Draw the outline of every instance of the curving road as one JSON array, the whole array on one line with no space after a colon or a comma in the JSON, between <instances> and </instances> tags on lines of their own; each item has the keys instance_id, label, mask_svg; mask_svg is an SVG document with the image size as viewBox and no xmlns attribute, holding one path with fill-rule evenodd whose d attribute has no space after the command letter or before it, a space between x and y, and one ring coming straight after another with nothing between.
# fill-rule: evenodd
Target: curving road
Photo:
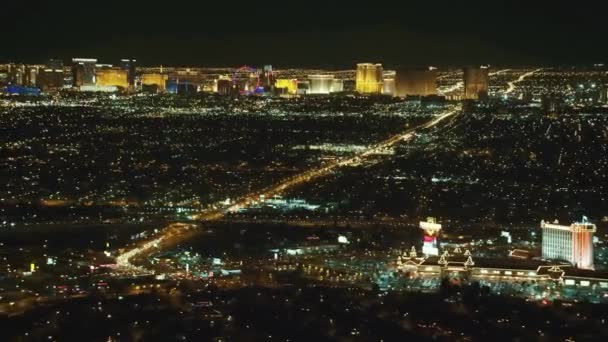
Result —
<instances>
[{"instance_id":1,"label":"curving road","mask_svg":"<svg viewBox=\"0 0 608 342\"><path fill-rule=\"evenodd\" d=\"M543 69L537 69L523 74L517 79L508 83L508 88L506 89L504 94L507 95L511 93L516 89L516 85L521 82L525 80L527 77L531 76L537 72L541 71Z\"/></svg>"}]
</instances>

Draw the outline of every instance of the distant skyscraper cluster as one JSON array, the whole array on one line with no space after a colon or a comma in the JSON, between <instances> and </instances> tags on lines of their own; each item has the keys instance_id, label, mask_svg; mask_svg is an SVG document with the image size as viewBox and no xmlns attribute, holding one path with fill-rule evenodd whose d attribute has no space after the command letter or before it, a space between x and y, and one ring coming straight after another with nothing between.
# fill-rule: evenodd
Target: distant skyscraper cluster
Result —
<instances>
[{"instance_id":1,"label":"distant skyscraper cluster","mask_svg":"<svg viewBox=\"0 0 608 342\"><path fill-rule=\"evenodd\" d=\"M383 94L406 98L424 98L435 97L439 95L437 83L437 68L433 67L411 67L399 68L394 71L383 71L382 64L366 63L361 63L357 65L356 76L356 92L369 95L378 94ZM451 96L451 98L470 100L482 100L487 98L489 85L489 75L487 66L479 67L468 67L463 70L463 87L462 94L458 96Z\"/></svg>"},{"instance_id":2,"label":"distant skyscraper cluster","mask_svg":"<svg viewBox=\"0 0 608 342\"><path fill-rule=\"evenodd\" d=\"M54 91L65 89L89 92L114 92L119 91L157 93L182 93L212 92L224 95L261 94L271 94L280 96L325 95L344 92L353 92L363 95L384 95L406 98L440 100L445 97L452 100L479 100L488 97L488 67L468 67L464 69L460 87L449 94L440 93L438 89L438 70L434 67L401 67L394 70L385 70L381 63L358 63L354 74L341 72L323 72L306 75L280 72L275 72L270 64L259 68L245 66L233 69L225 68L219 73L202 68L187 68L137 67L137 60L129 58L121 59L117 66L110 64L102 64L95 58L74 58L65 66L62 60L52 59L44 65L28 66L21 64L8 64L4 78L0 68L0 84L8 84L17 88L21 87L26 93L30 91Z\"/></svg>"}]
</instances>

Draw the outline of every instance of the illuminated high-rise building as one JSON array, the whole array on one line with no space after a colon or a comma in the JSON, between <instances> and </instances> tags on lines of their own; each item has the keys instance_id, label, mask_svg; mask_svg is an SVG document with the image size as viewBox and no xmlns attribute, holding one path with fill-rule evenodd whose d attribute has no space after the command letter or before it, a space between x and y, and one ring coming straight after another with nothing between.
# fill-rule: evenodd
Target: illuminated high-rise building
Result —
<instances>
[{"instance_id":1,"label":"illuminated high-rise building","mask_svg":"<svg viewBox=\"0 0 608 342\"><path fill-rule=\"evenodd\" d=\"M38 74L36 80L36 85L40 88L45 91L50 90L58 90L63 88L65 84L64 76L65 78L63 61L59 59L50 59L46 64L44 68L39 69Z\"/></svg>"},{"instance_id":2,"label":"illuminated high-rise building","mask_svg":"<svg viewBox=\"0 0 608 342\"><path fill-rule=\"evenodd\" d=\"M94 86L96 83L96 69L97 59L85 58L73 58L73 66L72 70L73 74L73 84L75 87L88 86Z\"/></svg>"},{"instance_id":3,"label":"illuminated high-rise building","mask_svg":"<svg viewBox=\"0 0 608 342\"><path fill-rule=\"evenodd\" d=\"M439 255L438 235L442 228L441 224L436 223L436 219L432 217L428 217L426 221L422 221L418 224L424 233L423 238L423 244L422 251L426 256L430 255L435 256Z\"/></svg>"},{"instance_id":4,"label":"illuminated high-rise building","mask_svg":"<svg viewBox=\"0 0 608 342\"><path fill-rule=\"evenodd\" d=\"M294 94L296 93L298 88L297 83L298 83L296 79L276 79L275 84L275 89L279 89L279 93Z\"/></svg>"},{"instance_id":5,"label":"illuminated high-rise building","mask_svg":"<svg viewBox=\"0 0 608 342\"><path fill-rule=\"evenodd\" d=\"M332 87L334 79L334 76L330 75L308 75L308 79L310 83L310 87L308 93L309 94L328 94L332 91Z\"/></svg>"},{"instance_id":6,"label":"illuminated high-rise building","mask_svg":"<svg viewBox=\"0 0 608 342\"><path fill-rule=\"evenodd\" d=\"M545 259L550 259L568 261L576 267L583 269L593 269L593 235L596 231L596 226L588 222L585 216L581 222L574 223L569 226L559 225L559 222L549 223L541 220L542 238L542 257Z\"/></svg>"},{"instance_id":7,"label":"illuminated high-rise building","mask_svg":"<svg viewBox=\"0 0 608 342\"><path fill-rule=\"evenodd\" d=\"M344 83L342 79L333 79L330 92L333 93L339 92L343 92L344 90Z\"/></svg>"},{"instance_id":8,"label":"illuminated high-rise building","mask_svg":"<svg viewBox=\"0 0 608 342\"><path fill-rule=\"evenodd\" d=\"M29 87L35 87L37 83L37 77L39 72L39 68L36 66L28 66L27 68L26 66L26 71L25 75L24 84Z\"/></svg>"},{"instance_id":9,"label":"illuminated high-rise building","mask_svg":"<svg viewBox=\"0 0 608 342\"><path fill-rule=\"evenodd\" d=\"M232 81L233 80L228 77L220 77L216 82L216 92L221 95L229 95L234 93L234 85Z\"/></svg>"},{"instance_id":10,"label":"illuminated high-rise building","mask_svg":"<svg viewBox=\"0 0 608 342\"><path fill-rule=\"evenodd\" d=\"M305 95L309 93L310 89L310 82L307 80L298 80L296 84L297 87L296 92L297 95Z\"/></svg>"},{"instance_id":11,"label":"illuminated high-rise building","mask_svg":"<svg viewBox=\"0 0 608 342\"><path fill-rule=\"evenodd\" d=\"M125 71L127 72L128 85L131 87L135 87L136 67L137 60L135 59L121 59L120 64L120 68Z\"/></svg>"},{"instance_id":12,"label":"illuminated high-rise building","mask_svg":"<svg viewBox=\"0 0 608 342\"><path fill-rule=\"evenodd\" d=\"M141 75L142 83L142 88L148 91L155 92L164 92L166 89L166 83L168 79L168 75L166 75L162 73L145 73Z\"/></svg>"},{"instance_id":13,"label":"illuminated high-rise building","mask_svg":"<svg viewBox=\"0 0 608 342\"><path fill-rule=\"evenodd\" d=\"M64 73L63 68L59 69L45 68L39 70L38 76L36 80L36 83L38 87L45 91L50 90L59 90L63 88L65 83L64 80Z\"/></svg>"},{"instance_id":14,"label":"illuminated high-rise building","mask_svg":"<svg viewBox=\"0 0 608 342\"><path fill-rule=\"evenodd\" d=\"M464 81L464 100L476 100L483 99L487 98L488 94L489 80L489 70L485 65L480 67L468 67L464 69L463 79Z\"/></svg>"},{"instance_id":15,"label":"illuminated high-rise building","mask_svg":"<svg viewBox=\"0 0 608 342\"><path fill-rule=\"evenodd\" d=\"M129 87L128 71L121 68L117 68L108 66L104 66L96 68L96 86L101 87L116 87L126 89Z\"/></svg>"},{"instance_id":16,"label":"illuminated high-rise building","mask_svg":"<svg viewBox=\"0 0 608 342\"><path fill-rule=\"evenodd\" d=\"M362 94L382 94L383 90L383 68L381 64L361 63L357 64L356 79L356 91Z\"/></svg>"},{"instance_id":17,"label":"illuminated high-rise building","mask_svg":"<svg viewBox=\"0 0 608 342\"><path fill-rule=\"evenodd\" d=\"M8 67L8 82L14 85L25 85L26 83L26 66L23 64L9 64Z\"/></svg>"},{"instance_id":18,"label":"illuminated high-rise building","mask_svg":"<svg viewBox=\"0 0 608 342\"><path fill-rule=\"evenodd\" d=\"M383 75L383 94L392 96L395 94L396 76L396 72L394 71L385 71Z\"/></svg>"},{"instance_id":19,"label":"illuminated high-rise building","mask_svg":"<svg viewBox=\"0 0 608 342\"><path fill-rule=\"evenodd\" d=\"M397 70L396 79L396 87L395 96L403 97L412 96L430 96L437 95L437 72L435 67L425 67L423 68L403 68Z\"/></svg>"},{"instance_id":20,"label":"illuminated high-rise building","mask_svg":"<svg viewBox=\"0 0 608 342\"><path fill-rule=\"evenodd\" d=\"M269 87L274 84L274 78L273 69L272 65L265 65L262 70L264 70L263 71L260 78L260 83L262 87Z\"/></svg>"}]
</instances>

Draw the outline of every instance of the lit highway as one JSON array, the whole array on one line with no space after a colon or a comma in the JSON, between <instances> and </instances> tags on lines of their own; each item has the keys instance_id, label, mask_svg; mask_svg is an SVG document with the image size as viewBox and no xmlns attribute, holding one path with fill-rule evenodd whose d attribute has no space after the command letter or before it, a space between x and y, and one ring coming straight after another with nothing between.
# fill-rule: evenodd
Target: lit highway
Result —
<instances>
[{"instance_id":1,"label":"lit highway","mask_svg":"<svg viewBox=\"0 0 608 342\"><path fill-rule=\"evenodd\" d=\"M441 94L446 94L457 91L458 90L463 88L464 86L464 81L458 81L458 82L450 86L438 88L438 92ZM502 74L507 72L511 70L512 69L502 69L497 71L489 73L488 76L494 76ZM450 75L445 75L442 77L446 77Z\"/></svg>"},{"instance_id":2,"label":"lit highway","mask_svg":"<svg viewBox=\"0 0 608 342\"><path fill-rule=\"evenodd\" d=\"M505 95L507 95L511 93L516 89L516 85L524 80L528 77L531 76L537 72L541 71L543 69L537 69L523 74L517 79L508 83L508 87L506 91L505 90Z\"/></svg>"},{"instance_id":3,"label":"lit highway","mask_svg":"<svg viewBox=\"0 0 608 342\"><path fill-rule=\"evenodd\" d=\"M250 205L262 198L269 198L280 194L289 189L322 177L341 167L356 165L368 156L375 154L402 141L408 141L412 139L416 131L430 128L461 111L461 106L459 105L437 116L432 120L426 123L418 125L371 146L367 149L353 156L338 160L319 167L308 170L286 179L265 189L245 195L234 204L225 210L217 210L205 212L196 216L197 220L211 221L223 218L227 212L233 212ZM130 263L133 258L141 256L155 248L160 248L162 243L183 240L190 225L171 225L163 230L157 237L125 252L117 256L116 261L117 265L125 270L142 271L144 270Z\"/></svg>"}]
</instances>

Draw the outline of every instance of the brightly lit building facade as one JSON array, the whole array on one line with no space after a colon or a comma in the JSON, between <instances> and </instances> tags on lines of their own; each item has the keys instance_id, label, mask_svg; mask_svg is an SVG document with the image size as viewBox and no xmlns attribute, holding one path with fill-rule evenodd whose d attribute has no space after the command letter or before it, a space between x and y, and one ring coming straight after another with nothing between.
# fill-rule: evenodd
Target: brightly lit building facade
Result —
<instances>
[{"instance_id":1,"label":"brightly lit building facade","mask_svg":"<svg viewBox=\"0 0 608 342\"><path fill-rule=\"evenodd\" d=\"M330 75L308 75L308 79L310 83L309 94L328 94L332 92L332 87L334 79L334 76Z\"/></svg>"},{"instance_id":2,"label":"brightly lit building facade","mask_svg":"<svg viewBox=\"0 0 608 342\"><path fill-rule=\"evenodd\" d=\"M334 93L339 92L343 92L344 90L344 81L341 79L333 79L331 88L331 92Z\"/></svg>"},{"instance_id":3,"label":"brightly lit building facade","mask_svg":"<svg viewBox=\"0 0 608 342\"><path fill-rule=\"evenodd\" d=\"M97 59L89 58L75 58L72 60L73 64L73 82L75 87L88 86L96 86L96 71Z\"/></svg>"},{"instance_id":4,"label":"brightly lit building facade","mask_svg":"<svg viewBox=\"0 0 608 342\"><path fill-rule=\"evenodd\" d=\"M383 68L381 64L361 63L357 64L356 79L356 91L362 94L383 94Z\"/></svg>"},{"instance_id":5,"label":"brightly lit building facade","mask_svg":"<svg viewBox=\"0 0 608 342\"><path fill-rule=\"evenodd\" d=\"M164 91L166 88L166 81L168 80L168 76L164 74L160 73L144 73L141 77L143 87L153 87L157 88L158 91Z\"/></svg>"},{"instance_id":6,"label":"brightly lit building facade","mask_svg":"<svg viewBox=\"0 0 608 342\"><path fill-rule=\"evenodd\" d=\"M464 69L463 77L464 87L464 99L469 100L477 100L487 98L488 94L489 82L489 70L487 66L482 66L480 67L468 67Z\"/></svg>"},{"instance_id":7,"label":"brightly lit building facade","mask_svg":"<svg viewBox=\"0 0 608 342\"><path fill-rule=\"evenodd\" d=\"M120 67L121 69L126 71L127 73L128 84L130 87L134 87L135 85L136 71L136 66L137 60L128 58L126 59L121 59L120 63Z\"/></svg>"},{"instance_id":8,"label":"brightly lit building facade","mask_svg":"<svg viewBox=\"0 0 608 342\"><path fill-rule=\"evenodd\" d=\"M591 223L590 224L584 216L582 222L573 223L569 226L560 225L558 221L550 223L541 220L542 238L542 257L545 259L551 259L568 261L575 266L582 269L593 269L593 235L596 231L596 226Z\"/></svg>"},{"instance_id":9,"label":"brightly lit building facade","mask_svg":"<svg viewBox=\"0 0 608 342\"><path fill-rule=\"evenodd\" d=\"M383 75L383 94L392 96L395 94L396 76L396 72L394 71L385 71Z\"/></svg>"},{"instance_id":10,"label":"brightly lit building facade","mask_svg":"<svg viewBox=\"0 0 608 342\"><path fill-rule=\"evenodd\" d=\"M426 221L422 221L418 224L424 233L423 237L423 241L422 252L427 256L435 256L439 255L438 235L441 230L442 226L436 222L435 218L429 217Z\"/></svg>"},{"instance_id":11,"label":"brightly lit building facade","mask_svg":"<svg viewBox=\"0 0 608 342\"><path fill-rule=\"evenodd\" d=\"M125 89L129 87L128 71L119 68L107 67L103 67L101 68L97 68L96 73L96 85L102 87L116 87Z\"/></svg>"},{"instance_id":12,"label":"brightly lit building facade","mask_svg":"<svg viewBox=\"0 0 608 342\"><path fill-rule=\"evenodd\" d=\"M297 83L298 83L296 79L276 79L275 84L275 88L278 89L284 89L286 94L295 94L298 88Z\"/></svg>"},{"instance_id":13,"label":"brightly lit building facade","mask_svg":"<svg viewBox=\"0 0 608 342\"><path fill-rule=\"evenodd\" d=\"M437 70L433 67L425 67L421 68L402 68L397 70L396 81L396 90L395 95L400 97L417 96L428 96L437 95Z\"/></svg>"}]
</instances>

